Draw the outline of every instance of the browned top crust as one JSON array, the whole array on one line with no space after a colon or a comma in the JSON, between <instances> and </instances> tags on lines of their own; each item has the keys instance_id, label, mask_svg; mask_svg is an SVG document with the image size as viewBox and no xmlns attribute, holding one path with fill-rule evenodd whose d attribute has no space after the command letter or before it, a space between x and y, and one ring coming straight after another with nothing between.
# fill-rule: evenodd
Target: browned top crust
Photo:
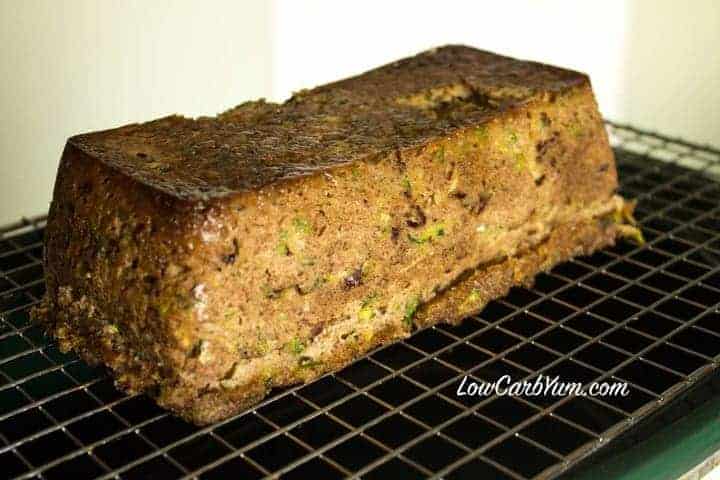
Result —
<instances>
[{"instance_id":1,"label":"browned top crust","mask_svg":"<svg viewBox=\"0 0 720 480\"><path fill-rule=\"evenodd\" d=\"M383 66L358 76L297 93L283 104L270 103L263 100L244 103L216 117L187 118L172 116L141 124L134 124L110 130L74 136L67 143L151 188L182 200L199 201L262 188L276 182L310 174L353 162L374 159L396 150L419 146L435 138L449 135L461 128L482 123L539 95L553 94L589 82L584 74L532 62L517 60L464 46L444 46Z\"/></svg>"}]
</instances>

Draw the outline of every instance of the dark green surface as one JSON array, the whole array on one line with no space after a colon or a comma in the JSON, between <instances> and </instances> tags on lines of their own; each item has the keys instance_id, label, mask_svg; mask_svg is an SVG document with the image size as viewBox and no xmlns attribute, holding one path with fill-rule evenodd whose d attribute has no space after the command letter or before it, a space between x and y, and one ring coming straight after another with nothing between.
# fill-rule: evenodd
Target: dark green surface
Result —
<instances>
[{"instance_id":1,"label":"dark green surface","mask_svg":"<svg viewBox=\"0 0 720 480\"><path fill-rule=\"evenodd\" d=\"M613 479L630 480L638 479L645 480L650 479L657 480L676 479L691 470L720 449L720 397L716 397L703 404L685 417L668 425L646 440L623 452L601 462L581 469L567 477L567 480L580 480Z\"/></svg>"}]
</instances>

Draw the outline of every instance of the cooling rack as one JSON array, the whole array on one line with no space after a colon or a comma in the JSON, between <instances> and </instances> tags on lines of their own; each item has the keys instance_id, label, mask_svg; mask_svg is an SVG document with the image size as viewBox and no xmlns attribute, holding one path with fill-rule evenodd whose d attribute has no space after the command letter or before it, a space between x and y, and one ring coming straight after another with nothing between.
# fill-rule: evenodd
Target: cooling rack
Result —
<instances>
[{"instance_id":1,"label":"cooling rack","mask_svg":"<svg viewBox=\"0 0 720 480\"><path fill-rule=\"evenodd\" d=\"M459 326L438 326L420 331L408 339L374 351L343 370L307 385L276 391L256 409L205 428L194 427L160 409L144 396L127 396L116 390L105 369L89 367L73 354L65 354L30 321L28 311L43 295L42 242L44 217L26 219L0 230L0 472L7 477L72 478L258 478L270 475L292 478L387 477L394 474L407 478L554 478L598 450L687 392L699 382L716 376L720 353L720 151L609 122L608 129L616 154L624 196L639 198L637 215L648 243L641 247L626 243L566 263L538 277L533 288L517 288ZM558 375L565 381L627 381L630 395L611 397L460 397L455 394L461 378L492 381L507 373L515 380Z\"/></svg>"}]
</instances>

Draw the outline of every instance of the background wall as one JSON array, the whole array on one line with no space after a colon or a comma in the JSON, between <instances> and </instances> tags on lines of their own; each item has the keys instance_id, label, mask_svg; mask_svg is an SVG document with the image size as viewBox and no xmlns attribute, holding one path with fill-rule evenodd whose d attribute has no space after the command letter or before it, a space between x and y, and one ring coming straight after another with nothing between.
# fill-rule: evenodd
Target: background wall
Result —
<instances>
[{"instance_id":1,"label":"background wall","mask_svg":"<svg viewBox=\"0 0 720 480\"><path fill-rule=\"evenodd\" d=\"M0 0L0 72L3 84L0 94L0 114L4 120L0 135L0 224L47 210L57 163L66 138L72 134L145 120L175 112L192 116L213 114L245 100L264 96L280 101L295 90L358 73L388 61L440 44L460 43L586 71L591 75L601 108L606 117L704 143L720 144L720 1L698 0L683 3L649 0L588 2L537 0L487 1L363 1L275 0L270 2L217 0L193 1L140 0L117 2L95 0Z\"/></svg>"},{"instance_id":2,"label":"background wall","mask_svg":"<svg viewBox=\"0 0 720 480\"><path fill-rule=\"evenodd\" d=\"M0 226L22 216L47 212L58 161L66 139L73 134L112 127L175 113L193 116L214 114L246 99L269 95L271 91L270 60L270 5L264 2L135 0L131 1L75 0L0 0L0 73L2 84L0 91L0 118L4 119L0 133Z\"/></svg>"},{"instance_id":3,"label":"background wall","mask_svg":"<svg viewBox=\"0 0 720 480\"><path fill-rule=\"evenodd\" d=\"M608 118L701 142L720 145L720 5L717 0L694 0L686 2L667 0L600 1L534 0L412 2L363 1L339 2L278 0L273 17L273 95L281 99L301 87L333 80L430 47L450 43L463 43L500 53L576 69L589 73L603 114Z\"/></svg>"}]
</instances>

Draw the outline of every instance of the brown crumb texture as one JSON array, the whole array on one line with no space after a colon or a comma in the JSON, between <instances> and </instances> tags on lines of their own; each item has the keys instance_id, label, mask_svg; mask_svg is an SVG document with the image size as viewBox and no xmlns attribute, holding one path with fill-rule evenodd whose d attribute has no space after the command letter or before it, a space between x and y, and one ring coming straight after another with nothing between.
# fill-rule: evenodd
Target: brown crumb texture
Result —
<instances>
[{"instance_id":1,"label":"brown crumb texture","mask_svg":"<svg viewBox=\"0 0 720 480\"><path fill-rule=\"evenodd\" d=\"M119 386L130 392L147 392L161 405L201 425L235 414L263 398L273 388L307 381L342 367L375 347L409 336L413 330L441 322L454 323L562 261L612 244L619 235L642 240L632 221L632 205L616 195L617 181L613 155L586 75L508 58L459 45L432 50L343 81L297 93L285 103L249 102L212 118L187 119L178 116L70 138L61 159L46 231L47 295L35 315L66 350L76 350L86 361L109 365Z\"/></svg>"}]
</instances>

